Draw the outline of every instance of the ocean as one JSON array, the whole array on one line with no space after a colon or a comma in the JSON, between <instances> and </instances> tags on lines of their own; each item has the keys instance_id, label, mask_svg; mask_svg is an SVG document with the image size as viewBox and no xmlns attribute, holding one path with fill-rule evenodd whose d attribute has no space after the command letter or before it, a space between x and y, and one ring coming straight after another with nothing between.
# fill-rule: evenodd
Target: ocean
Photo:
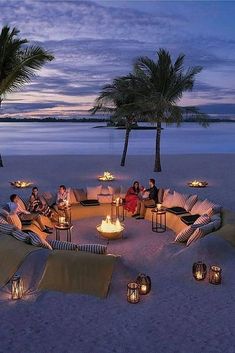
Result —
<instances>
[{"instance_id":1,"label":"ocean","mask_svg":"<svg viewBox=\"0 0 235 353\"><path fill-rule=\"evenodd\" d=\"M0 153L4 155L69 155L73 154L78 155L119 155L122 153L125 131L111 128L93 128L97 126L105 126L105 123L59 123L55 122L51 123L22 123L0 123ZM197 124L191 123L183 123L181 127L171 126L164 127L162 131L161 148L161 154L183 154L218 153L235 153L235 123L212 123L208 128L204 128ZM154 154L155 144L155 130L133 130L130 135L128 154L133 155L149 155Z\"/></svg>"}]
</instances>

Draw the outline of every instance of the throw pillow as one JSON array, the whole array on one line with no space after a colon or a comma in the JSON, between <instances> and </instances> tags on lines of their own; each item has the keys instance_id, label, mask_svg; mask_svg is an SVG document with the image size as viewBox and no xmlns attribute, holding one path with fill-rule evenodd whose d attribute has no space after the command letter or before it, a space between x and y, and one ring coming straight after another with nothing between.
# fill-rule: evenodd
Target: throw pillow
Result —
<instances>
[{"instance_id":1,"label":"throw pillow","mask_svg":"<svg viewBox=\"0 0 235 353\"><path fill-rule=\"evenodd\" d=\"M55 240L48 240L48 242L51 246L53 250L77 250L77 244L72 243L63 241Z\"/></svg>"},{"instance_id":2,"label":"throw pillow","mask_svg":"<svg viewBox=\"0 0 235 353\"><path fill-rule=\"evenodd\" d=\"M46 201L47 203L50 207L54 204L56 203L56 194L54 194L50 192L45 192L43 193L42 194L42 195Z\"/></svg>"},{"instance_id":3,"label":"throw pillow","mask_svg":"<svg viewBox=\"0 0 235 353\"><path fill-rule=\"evenodd\" d=\"M191 195L186 201L184 207L188 213L189 212L190 212L194 205L196 204L198 197L197 195Z\"/></svg>"},{"instance_id":4,"label":"throw pillow","mask_svg":"<svg viewBox=\"0 0 235 353\"><path fill-rule=\"evenodd\" d=\"M0 218L0 224L8 224L8 223L1 215Z\"/></svg>"},{"instance_id":5,"label":"throw pillow","mask_svg":"<svg viewBox=\"0 0 235 353\"><path fill-rule=\"evenodd\" d=\"M20 207L24 210L27 210L26 203L20 196L17 196L16 199L16 201Z\"/></svg>"},{"instance_id":6,"label":"throw pillow","mask_svg":"<svg viewBox=\"0 0 235 353\"><path fill-rule=\"evenodd\" d=\"M220 228L222 221L221 214L219 213L217 213L211 216L211 221L213 222L214 226L214 230L216 230Z\"/></svg>"},{"instance_id":7,"label":"throw pillow","mask_svg":"<svg viewBox=\"0 0 235 353\"><path fill-rule=\"evenodd\" d=\"M14 225L17 229L21 230L22 228L22 224L20 219L17 214L9 214L8 218L7 219L9 224L10 224Z\"/></svg>"},{"instance_id":8,"label":"throw pillow","mask_svg":"<svg viewBox=\"0 0 235 353\"><path fill-rule=\"evenodd\" d=\"M164 189L163 198L162 202L163 200L164 202L164 200L168 194L172 194L170 189Z\"/></svg>"},{"instance_id":9,"label":"throw pillow","mask_svg":"<svg viewBox=\"0 0 235 353\"><path fill-rule=\"evenodd\" d=\"M78 202L75 195L74 191L71 187L69 190L69 202L71 205L74 204L78 203Z\"/></svg>"},{"instance_id":10,"label":"throw pillow","mask_svg":"<svg viewBox=\"0 0 235 353\"><path fill-rule=\"evenodd\" d=\"M92 187L87 187L87 199L89 200L94 199L92 200L96 199L97 201L97 195L101 193L102 185L98 185L100 186Z\"/></svg>"},{"instance_id":11,"label":"throw pillow","mask_svg":"<svg viewBox=\"0 0 235 353\"><path fill-rule=\"evenodd\" d=\"M5 233L3 234L11 235L12 231L16 230L16 227L14 225L8 224L0 224L0 232Z\"/></svg>"},{"instance_id":12,"label":"throw pillow","mask_svg":"<svg viewBox=\"0 0 235 353\"><path fill-rule=\"evenodd\" d=\"M200 215L206 212L202 212L202 205L204 201L200 200L197 200L197 201L193 207L192 208L190 212L192 214L200 214Z\"/></svg>"},{"instance_id":13,"label":"throw pillow","mask_svg":"<svg viewBox=\"0 0 235 353\"><path fill-rule=\"evenodd\" d=\"M202 212L208 214L209 212L211 216L216 213L219 213L221 210L221 206L210 201L206 199L202 202L204 203L201 205Z\"/></svg>"},{"instance_id":14,"label":"throw pillow","mask_svg":"<svg viewBox=\"0 0 235 353\"><path fill-rule=\"evenodd\" d=\"M174 191L173 196L173 205L171 206L175 206L185 208L184 206L189 196L185 194L177 193L179 192Z\"/></svg>"},{"instance_id":15,"label":"throw pillow","mask_svg":"<svg viewBox=\"0 0 235 353\"><path fill-rule=\"evenodd\" d=\"M29 237L28 234L20 230L13 230L11 234L12 236L18 240L26 242Z\"/></svg>"},{"instance_id":16,"label":"throw pillow","mask_svg":"<svg viewBox=\"0 0 235 353\"><path fill-rule=\"evenodd\" d=\"M189 226L185 228L176 236L175 241L176 242L186 242L188 240L195 230L196 229L194 229L190 226Z\"/></svg>"},{"instance_id":17,"label":"throw pillow","mask_svg":"<svg viewBox=\"0 0 235 353\"><path fill-rule=\"evenodd\" d=\"M77 251L82 251L89 252L97 254L106 254L107 252L107 247L106 245L94 244L81 244L77 245Z\"/></svg>"},{"instance_id":18,"label":"throw pillow","mask_svg":"<svg viewBox=\"0 0 235 353\"><path fill-rule=\"evenodd\" d=\"M203 215L202 215L191 225L194 229L202 226L207 224L211 222L211 218L206 214L205 214Z\"/></svg>"},{"instance_id":19,"label":"throw pillow","mask_svg":"<svg viewBox=\"0 0 235 353\"><path fill-rule=\"evenodd\" d=\"M33 246L46 248L52 250L52 248L50 244L44 239L37 234L33 232L28 232L28 235L29 241Z\"/></svg>"},{"instance_id":20,"label":"throw pillow","mask_svg":"<svg viewBox=\"0 0 235 353\"><path fill-rule=\"evenodd\" d=\"M0 216L2 216L6 221L7 219L8 215L9 217L9 212L4 209L5 208L0 208Z\"/></svg>"},{"instance_id":21,"label":"throw pillow","mask_svg":"<svg viewBox=\"0 0 235 353\"><path fill-rule=\"evenodd\" d=\"M162 203L164 207L170 208L174 206L174 195L169 193L165 196L167 197L164 197L163 202L164 203Z\"/></svg>"},{"instance_id":22,"label":"throw pillow","mask_svg":"<svg viewBox=\"0 0 235 353\"><path fill-rule=\"evenodd\" d=\"M82 189L73 189L77 202L80 202L86 200L87 198L86 191L85 193L84 189L80 188Z\"/></svg>"},{"instance_id":23,"label":"throw pillow","mask_svg":"<svg viewBox=\"0 0 235 353\"><path fill-rule=\"evenodd\" d=\"M213 222L211 222L198 228L195 231L190 237L187 242L186 246L188 246L192 243L210 233L213 232L214 228Z\"/></svg>"},{"instance_id":24,"label":"throw pillow","mask_svg":"<svg viewBox=\"0 0 235 353\"><path fill-rule=\"evenodd\" d=\"M163 188L159 188L158 191L158 203L162 203L163 201L164 193L164 189Z\"/></svg>"}]
</instances>

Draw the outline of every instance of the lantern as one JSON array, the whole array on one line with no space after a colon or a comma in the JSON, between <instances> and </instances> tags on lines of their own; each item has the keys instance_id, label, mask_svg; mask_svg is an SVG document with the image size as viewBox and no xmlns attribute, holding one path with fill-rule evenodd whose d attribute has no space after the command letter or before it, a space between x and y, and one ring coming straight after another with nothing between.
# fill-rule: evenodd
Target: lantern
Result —
<instances>
[{"instance_id":1,"label":"lantern","mask_svg":"<svg viewBox=\"0 0 235 353\"><path fill-rule=\"evenodd\" d=\"M14 275L12 279L12 300L21 299L23 295L23 282L22 278L18 275Z\"/></svg>"},{"instance_id":2,"label":"lantern","mask_svg":"<svg viewBox=\"0 0 235 353\"><path fill-rule=\"evenodd\" d=\"M156 208L157 211L161 211L162 205L161 203L157 203Z\"/></svg>"},{"instance_id":3,"label":"lantern","mask_svg":"<svg viewBox=\"0 0 235 353\"><path fill-rule=\"evenodd\" d=\"M217 284L221 284L222 277L221 272L222 274L222 270L219 266L213 265L210 267L209 274L209 283L217 285Z\"/></svg>"},{"instance_id":4,"label":"lantern","mask_svg":"<svg viewBox=\"0 0 235 353\"><path fill-rule=\"evenodd\" d=\"M150 277L142 273L140 273L137 278L136 281L136 282L139 286L139 292L141 295L145 295L149 293L151 290L151 281Z\"/></svg>"},{"instance_id":5,"label":"lantern","mask_svg":"<svg viewBox=\"0 0 235 353\"><path fill-rule=\"evenodd\" d=\"M59 216L59 224L60 226L64 226L65 224L65 217L63 216Z\"/></svg>"},{"instance_id":6,"label":"lantern","mask_svg":"<svg viewBox=\"0 0 235 353\"><path fill-rule=\"evenodd\" d=\"M195 263L194 262L192 269L193 275L196 281L197 279L197 281L204 280L206 278L207 270L207 266L203 263L200 261Z\"/></svg>"},{"instance_id":7,"label":"lantern","mask_svg":"<svg viewBox=\"0 0 235 353\"><path fill-rule=\"evenodd\" d=\"M139 286L136 282L129 282L127 286L127 301L130 303L138 303L140 299Z\"/></svg>"}]
</instances>

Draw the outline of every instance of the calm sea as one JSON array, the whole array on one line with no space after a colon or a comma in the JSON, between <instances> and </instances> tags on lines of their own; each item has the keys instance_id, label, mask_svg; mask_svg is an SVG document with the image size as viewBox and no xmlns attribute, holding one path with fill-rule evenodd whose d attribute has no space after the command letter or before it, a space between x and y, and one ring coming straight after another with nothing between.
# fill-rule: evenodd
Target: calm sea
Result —
<instances>
[{"instance_id":1,"label":"calm sea","mask_svg":"<svg viewBox=\"0 0 235 353\"><path fill-rule=\"evenodd\" d=\"M90 154L101 155L105 154L118 155L122 152L125 130L120 130L109 128L94 128L96 125L105 126L105 123L33 123L0 123L0 153L7 155L24 155L57 154ZM162 132L162 154L223 153L235 153L235 123L213 123L208 128L204 128L196 124L190 123L185 123L179 128L172 126L164 128ZM155 130L135 130L131 132L128 154L132 155L149 154L154 154L155 138Z\"/></svg>"}]
</instances>

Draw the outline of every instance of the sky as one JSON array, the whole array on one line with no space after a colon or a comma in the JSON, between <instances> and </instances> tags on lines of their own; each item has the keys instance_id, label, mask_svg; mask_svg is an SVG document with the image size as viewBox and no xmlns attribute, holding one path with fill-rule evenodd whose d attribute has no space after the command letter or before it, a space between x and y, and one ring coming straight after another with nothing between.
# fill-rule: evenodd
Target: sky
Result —
<instances>
[{"instance_id":1,"label":"sky","mask_svg":"<svg viewBox=\"0 0 235 353\"><path fill-rule=\"evenodd\" d=\"M158 48L166 48L175 59L181 52L186 55L185 66L202 65L204 70L198 75L193 92L186 93L180 102L181 105L189 105L200 106L205 113L226 113L235 115L235 23L234 19L235 9L235 2L231 1L109 1L97 0L93 1L31 0L0 0L0 27L7 24L19 28L21 36L28 39L31 44L37 44L54 53L55 59L40 70L35 78L20 91L7 96L2 108L2 116L25 117L70 117L85 116L94 103L95 99L104 85L111 82L114 77L129 73L136 58L140 56L148 56L155 60Z\"/></svg>"}]
</instances>

